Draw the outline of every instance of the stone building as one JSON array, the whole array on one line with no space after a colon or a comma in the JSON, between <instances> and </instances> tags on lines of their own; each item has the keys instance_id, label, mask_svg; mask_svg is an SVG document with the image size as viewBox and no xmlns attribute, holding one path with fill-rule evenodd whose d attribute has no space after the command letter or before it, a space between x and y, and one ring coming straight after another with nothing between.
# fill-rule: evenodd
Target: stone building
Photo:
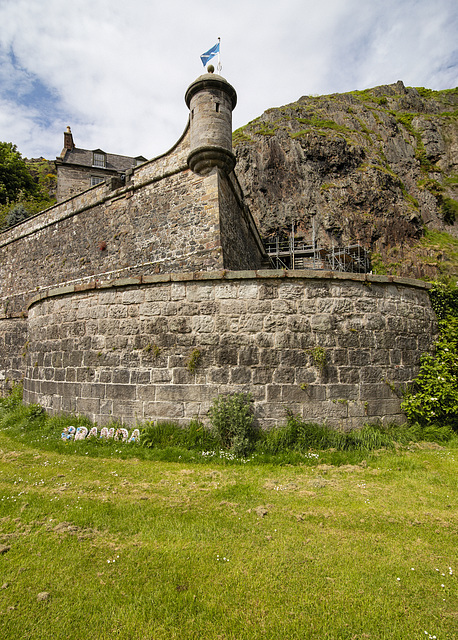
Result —
<instances>
[{"instance_id":1,"label":"stone building","mask_svg":"<svg viewBox=\"0 0 458 640\"><path fill-rule=\"evenodd\" d=\"M64 145L60 155L56 157L57 181L57 202L62 202L75 194L97 185L112 177L116 177L124 182L126 172L146 161L143 156L131 157L107 153L100 149L88 150L75 147L70 125L64 134Z\"/></svg>"},{"instance_id":2,"label":"stone building","mask_svg":"<svg viewBox=\"0 0 458 640\"><path fill-rule=\"evenodd\" d=\"M232 111L236 103L235 89L220 75L206 73L192 83L185 94L190 116L183 135L169 152L133 168L122 182L115 174L103 183L77 194L0 234L0 384L5 390L12 381L23 380L25 402L42 404L49 412L78 412L103 425L114 419L130 424L145 420L172 419L183 423L194 417L205 420L213 399L219 394L241 391L252 393L254 413L260 425L267 428L283 421L288 410L306 419L351 428L376 420L403 421L397 389L411 382L418 373L421 353L430 348L437 327L425 283L412 279L328 271L268 269L263 245L238 181L231 141Z\"/></svg>"}]
</instances>

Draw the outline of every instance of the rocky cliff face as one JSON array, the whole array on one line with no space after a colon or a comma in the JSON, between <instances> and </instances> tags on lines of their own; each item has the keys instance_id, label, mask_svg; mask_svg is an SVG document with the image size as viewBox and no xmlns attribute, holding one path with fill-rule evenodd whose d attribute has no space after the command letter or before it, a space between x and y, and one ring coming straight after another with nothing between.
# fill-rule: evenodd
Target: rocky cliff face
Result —
<instances>
[{"instance_id":1,"label":"rocky cliff face","mask_svg":"<svg viewBox=\"0 0 458 640\"><path fill-rule=\"evenodd\" d=\"M424 89L406 88L402 82L365 91L316 97L303 96L296 103L267 110L263 115L234 133L234 146L238 161L236 172L246 195L247 201L264 237L278 233L288 234L294 226L295 235L311 243L314 233L317 244L328 248L332 243L346 245L358 242L372 252L374 262L394 265L393 272L414 277L437 277L437 251L420 244L426 229L445 231L458 239L458 89L437 92Z\"/></svg>"}]
</instances>

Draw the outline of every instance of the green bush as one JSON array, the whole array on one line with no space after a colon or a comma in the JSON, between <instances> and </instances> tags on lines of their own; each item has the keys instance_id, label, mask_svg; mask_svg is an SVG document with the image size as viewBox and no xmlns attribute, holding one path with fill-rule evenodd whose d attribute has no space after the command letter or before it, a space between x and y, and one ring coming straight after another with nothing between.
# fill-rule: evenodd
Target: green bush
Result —
<instances>
[{"instance_id":1,"label":"green bush","mask_svg":"<svg viewBox=\"0 0 458 640\"><path fill-rule=\"evenodd\" d=\"M15 384L11 389L8 395L4 398L0 398L0 414L15 408L22 404L23 394L23 388L21 384Z\"/></svg>"},{"instance_id":2,"label":"green bush","mask_svg":"<svg viewBox=\"0 0 458 640\"><path fill-rule=\"evenodd\" d=\"M211 431L216 438L219 445L237 456L242 456L247 454L253 446L256 435L256 431L254 427L254 418L251 407L251 394L239 393L234 393L227 395L219 395L213 402L212 406L209 411L209 415L211 423Z\"/></svg>"},{"instance_id":3,"label":"green bush","mask_svg":"<svg viewBox=\"0 0 458 640\"><path fill-rule=\"evenodd\" d=\"M442 206L441 206L443 218L445 224L452 225L454 224L458 216L458 203L456 200L449 198L443 198L442 201Z\"/></svg>"},{"instance_id":4,"label":"green bush","mask_svg":"<svg viewBox=\"0 0 458 640\"><path fill-rule=\"evenodd\" d=\"M453 287L447 286L441 283L435 283L429 292L432 307L439 321L445 320L449 317L458 317L458 289ZM447 328L443 327L446 334L447 332Z\"/></svg>"},{"instance_id":5,"label":"green bush","mask_svg":"<svg viewBox=\"0 0 458 640\"><path fill-rule=\"evenodd\" d=\"M436 343L433 354L426 353L421 356L421 362L420 371L412 387L406 394L401 406L410 421L415 422L424 427L436 424L451 426L454 430L458 430L458 317L451 316L439 322L441 333L440 337Z\"/></svg>"},{"instance_id":6,"label":"green bush","mask_svg":"<svg viewBox=\"0 0 458 640\"><path fill-rule=\"evenodd\" d=\"M405 412L411 424L418 424L424 431L425 437L432 437L426 433L426 429L436 431L438 426L458 431L458 289L435 282L430 292L431 303L439 322L439 338L435 344L433 353L422 354L420 371L413 385L407 390L401 407Z\"/></svg>"}]
</instances>

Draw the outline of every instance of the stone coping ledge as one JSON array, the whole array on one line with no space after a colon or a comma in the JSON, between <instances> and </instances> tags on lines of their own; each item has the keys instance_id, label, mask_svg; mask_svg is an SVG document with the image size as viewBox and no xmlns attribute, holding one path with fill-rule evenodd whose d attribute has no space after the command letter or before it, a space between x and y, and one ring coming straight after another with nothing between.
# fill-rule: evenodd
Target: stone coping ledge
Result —
<instances>
[{"instance_id":1,"label":"stone coping ledge","mask_svg":"<svg viewBox=\"0 0 458 640\"><path fill-rule=\"evenodd\" d=\"M369 286L373 284L390 284L407 286L426 290L431 288L432 284L417 279L400 277L369 274L360 274L344 272L312 270L253 270L231 271L227 270L215 271L165 273L159 274L120 278L105 281L95 280L86 283L50 288L36 294L27 302L27 309L39 301L49 298L88 291L157 284L179 282L255 280L265 279L274 280L318 280L351 281L361 282Z\"/></svg>"}]
</instances>

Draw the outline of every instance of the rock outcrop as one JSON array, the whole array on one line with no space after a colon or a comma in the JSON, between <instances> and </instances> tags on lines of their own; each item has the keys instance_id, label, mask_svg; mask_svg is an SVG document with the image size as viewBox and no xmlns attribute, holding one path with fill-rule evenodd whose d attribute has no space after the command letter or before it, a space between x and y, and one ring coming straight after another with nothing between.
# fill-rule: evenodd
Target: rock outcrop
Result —
<instances>
[{"instance_id":1,"label":"rock outcrop","mask_svg":"<svg viewBox=\"0 0 458 640\"><path fill-rule=\"evenodd\" d=\"M374 261L393 263L393 252L403 255L396 270L399 275L419 277L435 277L434 269L428 269L427 249L423 261L411 252L427 228L447 232L458 238L458 116L458 89L442 91L408 88L401 82L369 90L316 97L304 96L295 103L266 111L263 115L234 133L234 144L238 163L236 170L248 203L264 237L278 233L287 235L294 226L295 238L303 238L311 244L313 232L318 245L324 246L359 243L372 252Z\"/></svg>"}]
</instances>

